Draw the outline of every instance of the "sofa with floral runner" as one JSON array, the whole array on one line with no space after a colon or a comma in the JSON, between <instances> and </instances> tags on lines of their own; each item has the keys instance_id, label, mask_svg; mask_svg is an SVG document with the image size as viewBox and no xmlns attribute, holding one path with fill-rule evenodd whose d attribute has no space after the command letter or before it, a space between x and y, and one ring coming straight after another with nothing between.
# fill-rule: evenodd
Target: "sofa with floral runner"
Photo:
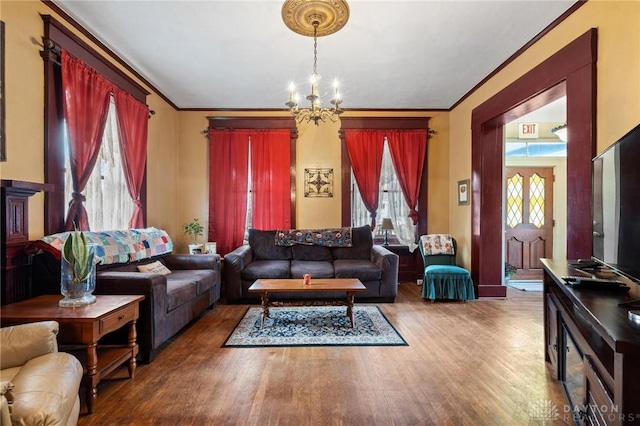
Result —
<instances>
[{"instance_id":1,"label":"sofa with floral runner","mask_svg":"<svg viewBox=\"0 0 640 426\"><path fill-rule=\"evenodd\" d=\"M224 295L228 303L259 299L257 294L248 292L248 288L258 279L268 279L289 278L302 279L305 274L311 274L310 278L358 278L368 289L355 295L357 299L384 302L393 302L397 294L398 284L398 256L380 245L374 245L370 226L353 228L272 230L249 229L248 243L225 255L224 262ZM344 298L344 293L305 292L303 293L283 293L270 295L273 300L292 298L319 299L337 299Z\"/></svg>"},{"instance_id":2,"label":"sofa with floral runner","mask_svg":"<svg viewBox=\"0 0 640 426\"><path fill-rule=\"evenodd\" d=\"M191 321L195 319L219 300L221 285L221 260L218 254L189 255L172 253L173 243L166 231L155 228L96 232L84 232L89 244L93 244L99 263L96 268L96 288L93 294L133 294L146 296L140 305L140 315L137 323L138 341L142 363L152 362L160 346ZM60 293L60 280L61 248L69 234L65 232L44 237L32 243L28 248L34 255L32 264L33 288L34 295ZM126 330L112 333L108 338L112 340L126 341Z\"/></svg>"}]
</instances>

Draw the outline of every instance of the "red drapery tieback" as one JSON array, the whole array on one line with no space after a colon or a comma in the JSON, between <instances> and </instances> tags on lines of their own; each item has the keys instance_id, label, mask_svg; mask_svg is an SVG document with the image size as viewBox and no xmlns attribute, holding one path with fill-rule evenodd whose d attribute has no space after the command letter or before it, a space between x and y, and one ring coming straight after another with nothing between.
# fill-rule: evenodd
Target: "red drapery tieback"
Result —
<instances>
[{"instance_id":1,"label":"red drapery tieback","mask_svg":"<svg viewBox=\"0 0 640 426\"><path fill-rule=\"evenodd\" d=\"M113 86L109 81L91 67L62 50L61 55L61 64L63 99L63 109L68 127L70 163L70 171L74 194L80 194L84 189L96 163L107 118L110 96ZM87 213L83 204L84 198L74 195L71 199L65 225L65 230L74 230L74 225L80 230L90 230Z\"/></svg>"}]
</instances>

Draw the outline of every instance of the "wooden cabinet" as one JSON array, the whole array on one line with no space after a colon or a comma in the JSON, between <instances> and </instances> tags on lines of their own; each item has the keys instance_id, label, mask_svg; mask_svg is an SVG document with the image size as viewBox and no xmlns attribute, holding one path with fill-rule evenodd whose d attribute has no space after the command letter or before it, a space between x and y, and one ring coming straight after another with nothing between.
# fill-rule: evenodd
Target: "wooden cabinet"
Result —
<instances>
[{"instance_id":1,"label":"wooden cabinet","mask_svg":"<svg viewBox=\"0 0 640 426\"><path fill-rule=\"evenodd\" d=\"M544 304L545 356L553 376L562 382L569 403L560 412L570 413L577 424L593 424L616 425L640 424L640 325L628 318L629 307L619 304L640 299L640 285L622 276L615 276L632 288L629 292L575 289L565 284L561 276L581 274L571 268L566 261L543 259L544 271ZM603 278L613 278L613 271L595 272Z\"/></svg>"},{"instance_id":2,"label":"wooden cabinet","mask_svg":"<svg viewBox=\"0 0 640 426\"><path fill-rule=\"evenodd\" d=\"M415 249L413 253L410 252L407 246L390 244L384 247L399 256L399 269L398 278L399 282L416 282L417 279L422 279L422 260L418 248Z\"/></svg>"}]
</instances>

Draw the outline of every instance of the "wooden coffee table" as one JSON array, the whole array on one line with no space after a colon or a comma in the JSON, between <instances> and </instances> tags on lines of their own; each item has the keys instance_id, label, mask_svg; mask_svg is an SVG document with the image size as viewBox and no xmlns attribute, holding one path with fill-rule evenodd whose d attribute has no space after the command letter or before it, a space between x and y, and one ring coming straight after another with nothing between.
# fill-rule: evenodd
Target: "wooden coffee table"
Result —
<instances>
[{"instance_id":1,"label":"wooden coffee table","mask_svg":"<svg viewBox=\"0 0 640 426\"><path fill-rule=\"evenodd\" d=\"M354 297L356 292L366 291L366 287L357 279L325 278L327 279L313 278L310 284L304 284L302 279L258 279L248 289L249 292L255 292L260 294L262 303L262 309L261 328L264 324L265 318L269 316L269 293L278 292L278 293L295 292L331 292L342 291L346 292L346 302L347 310L346 314L350 321L352 329L355 325L353 314Z\"/></svg>"},{"instance_id":2,"label":"wooden coffee table","mask_svg":"<svg viewBox=\"0 0 640 426\"><path fill-rule=\"evenodd\" d=\"M84 367L83 384L87 392L86 404L89 413L93 413L97 394L97 386L101 379L123 363L128 361L129 378L134 378L138 350L136 329L135 325L139 315L139 303L145 296L127 295L96 295L96 302L88 305L73 307L59 307L58 303L62 295L44 295L12 304L4 305L0 311L2 326L8 326L47 320L57 321L59 325L58 341L60 345L82 344L86 348L84 353L76 354L80 359ZM119 329L125 325L129 326L127 344L99 347L98 342L100 338L109 333Z\"/></svg>"}]
</instances>

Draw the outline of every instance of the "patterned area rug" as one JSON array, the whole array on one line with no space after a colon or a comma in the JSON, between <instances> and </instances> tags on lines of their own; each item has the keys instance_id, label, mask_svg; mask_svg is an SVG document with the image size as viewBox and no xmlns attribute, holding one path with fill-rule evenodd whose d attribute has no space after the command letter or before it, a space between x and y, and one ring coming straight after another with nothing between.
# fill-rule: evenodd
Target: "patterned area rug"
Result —
<instances>
[{"instance_id":1,"label":"patterned area rug","mask_svg":"<svg viewBox=\"0 0 640 426\"><path fill-rule=\"evenodd\" d=\"M265 321L264 327L261 329L261 315L262 311L260 307L250 307L222 347L261 347L284 346L407 346L405 341L376 306L354 306L355 327L352 329L346 313L346 306L285 306L270 308L270 315Z\"/></svg>"}]
</instances>

